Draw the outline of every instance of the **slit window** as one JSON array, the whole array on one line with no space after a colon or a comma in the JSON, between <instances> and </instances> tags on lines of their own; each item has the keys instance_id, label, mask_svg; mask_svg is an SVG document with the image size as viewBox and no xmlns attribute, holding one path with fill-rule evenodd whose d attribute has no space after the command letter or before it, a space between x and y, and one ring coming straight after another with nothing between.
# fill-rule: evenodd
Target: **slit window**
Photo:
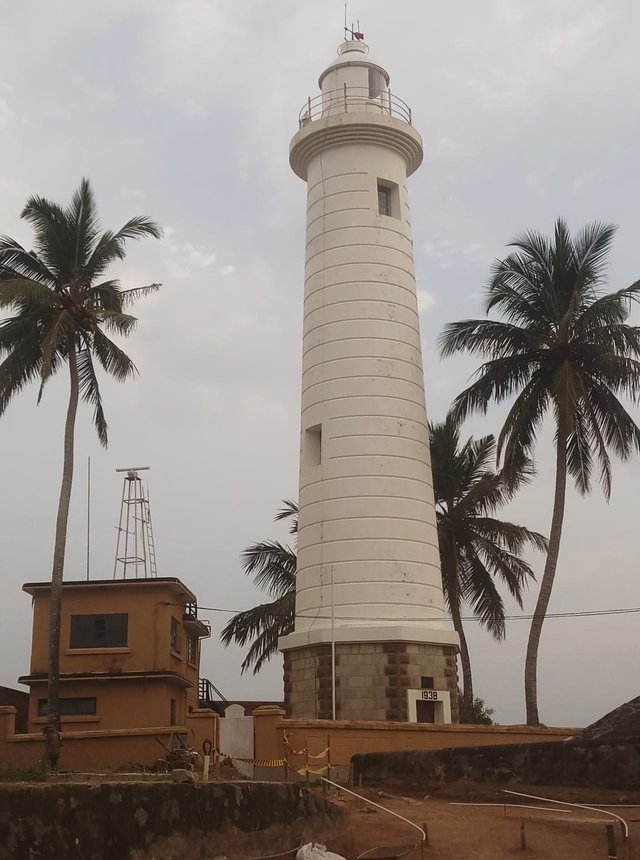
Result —
<instances>
[{"instance_id":1,"label":"slit window","mask_svg":"<svg viewBox=\"0 0 640 860\"><path fill-rule=\"evenodd\" d=\"M309 467L319 466L322 461L322 428L320 424L305 430L304 449L303 453L305 465Z\"/></svg>"},{"instance_id":2,"label":"slit window","mask_svg":"<svg viewBox=\"0 0 640 860\"><path fill-rule=\"evenodd\" d=\"M377 182L377 191L378 213L385 216L390 217L400 218L400 210L399 189L397 184L378 179Z\"/></svg>"},{"instance_id":3,"label":"slit window","mask_svg":"<svg viewBox=\"0 0 640 860\"><path fill-rule=\"evenodd\" d=\"M189 635L187 639L187 660L189 663L194 665L197 664L198 644L198 638L193 635Z\"/></svg>"},{"instance_id":4,"label":"slit window","mask_svg":"<svg viewBox=\"0 0 640 860\"><path fill-rule=\"evenodd\" d=\"M386 81L384 75L377 69L373 68L369 68L368 73L368 79L369 99L380 99L386 90Z\"/></svg>"},{"instance_id":5,"label":"slit window","mask_svg":"<svg viewBox=\"0 0 640 860\"><path fill-rule=\"evenodd\" d=\"M171 617L170 630L170 650L179 654L180 650L180 640L179 623L175 617Z\"/></svg>"},{"instance_id":6,"label":"slit window","mask_svg":"<svg viewBox=\"0 0 640 860\"><path fill-rule=\"evenodd\" d=\"M378 184L377 195L378 193L378 206L379 214L389 216L391 216L391 189L382 185Z\"/></svg>"}]
</instances>

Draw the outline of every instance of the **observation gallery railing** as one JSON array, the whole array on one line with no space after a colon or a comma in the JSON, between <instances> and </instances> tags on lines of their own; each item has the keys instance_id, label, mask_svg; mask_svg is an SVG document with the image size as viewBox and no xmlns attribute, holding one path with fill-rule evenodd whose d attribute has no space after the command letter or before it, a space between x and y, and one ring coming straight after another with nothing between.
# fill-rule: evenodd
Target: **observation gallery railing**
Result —
<instances>
[{"instance_id":1,"label":"observation gallery railing","mask_svg":"<svg viewBox=\"0 0 640 860\"><path fill-rule=\"evenodd\" d=\"M408 105L389 90L382 90L377 93L372 93L369 87L349 87L345 84L343 88L324 92L313 98L309 97L299 114L298 121L301 128L316 120L332 115L343 113L359 112L376 113L392 117L411 125L412 119L411 109Z\"/></svg>"}]
</instances>

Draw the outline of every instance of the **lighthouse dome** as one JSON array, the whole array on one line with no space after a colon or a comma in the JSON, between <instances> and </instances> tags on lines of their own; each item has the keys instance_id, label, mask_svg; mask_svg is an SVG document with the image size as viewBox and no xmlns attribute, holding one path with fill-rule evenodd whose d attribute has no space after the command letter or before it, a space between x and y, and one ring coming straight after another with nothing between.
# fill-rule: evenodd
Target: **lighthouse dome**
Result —
<instances>
[{"instance_id":1,"label":"lighthouse dome","mask_svg":"<svg viewBox=\"0 0 640 860\"><path fill-rule=\"evenodd\" d=\"M378 95L387 90L389 86L389 76L386 70L375 62L369 53L369 48L363 41L356 39L344 41L338 48L336 57L325 69L320 76L318 82L321 92L325 93L345 87L366 89Z\"/></svg>"}]
</instances>

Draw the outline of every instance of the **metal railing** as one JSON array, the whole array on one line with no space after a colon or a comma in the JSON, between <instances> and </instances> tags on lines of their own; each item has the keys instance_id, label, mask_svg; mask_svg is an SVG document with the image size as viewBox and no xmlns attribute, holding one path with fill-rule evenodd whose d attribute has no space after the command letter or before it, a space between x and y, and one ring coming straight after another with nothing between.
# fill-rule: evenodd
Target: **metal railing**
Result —
<instances>
[{"instance_id":1,"label":"metal railing","mask_svg":"<svg viewBox=\"0 0 640 860\"><path fill-rule=\"evenodd\" d=\"M389 90L385 90L373 95L369 87L350 87L345 84L343 88L324 92L313 98L309 97L306 103L300 111L298 119L300 128L304 127L315 120L340 113L363 112L380 114L396 118L410 125L412 124L412 116L411 109L408 105Z\"/></svg>"},{"instance_id":2,"label":"metal railing","mask_svg":"<svg viewBox=\"0 0 640 860\"><path fill-rule=\"evenodd\" d=\"M227 702L228 700L212 682L206 678L202 677L199 679L198 692L198 697L201 702L209 702L218 701Z\"/></svg>"},{"instance_id":3,"label":"metal railing","mask_svg":"<svg viewBox=\"0 0 640 860\"><path fill-rule=\"evenodd\" d=\"M206 619L202 619L198 617L198 608L197 603L187 603L184 610L183 619L185 621L197 622L208 630L210 636L211 633L211 623Z\"/></svg>"}]
</instances>

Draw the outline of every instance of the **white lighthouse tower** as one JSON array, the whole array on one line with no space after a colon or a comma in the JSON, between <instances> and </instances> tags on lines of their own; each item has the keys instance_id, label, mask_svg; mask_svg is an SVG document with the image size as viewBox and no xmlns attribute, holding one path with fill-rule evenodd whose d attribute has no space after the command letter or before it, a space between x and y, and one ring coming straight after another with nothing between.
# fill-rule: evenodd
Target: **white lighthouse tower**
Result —
<instances>
[{"instance_id":1,"label":"white lighthouse tower","mask_svg":"<svg viewBox=\"0 0 640 860\"><path fill-rule=\"evenodd\" d=\"M300 128L290 144L290 164L295 173L307 183L307 203L298 552L295 631L279 641L284 655L286 704L291 717L318 718L449 721L457 718L457 636L447 625L444 612L431 472L407 182L422 161L423 149L408 106L389 91L389 74L372 59L364 42L355 37L340 45L336 58L319 77L320 95L308 100L299 117Z\"/></svg>"}]
</instances>

